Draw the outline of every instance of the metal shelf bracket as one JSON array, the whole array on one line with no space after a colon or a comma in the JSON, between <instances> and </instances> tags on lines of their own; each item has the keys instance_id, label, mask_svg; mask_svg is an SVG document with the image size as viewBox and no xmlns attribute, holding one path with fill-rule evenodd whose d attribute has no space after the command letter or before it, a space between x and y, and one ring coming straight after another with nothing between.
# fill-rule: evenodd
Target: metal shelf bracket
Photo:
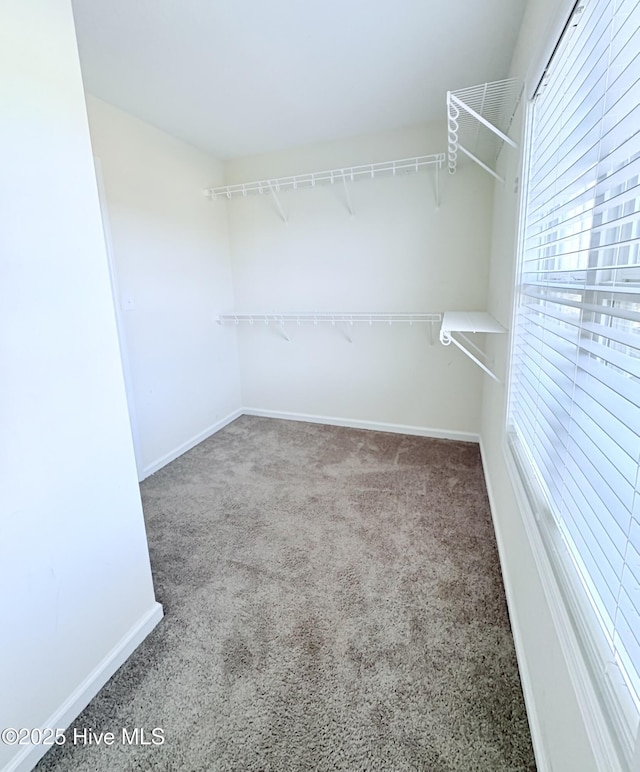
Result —
<instances>
[{"instance_id":1,"label":"metal shelf bracket","mask_svg":"<svg viewBox=\"0 0 640 772\"><path fill-rule=\"evenodd\" d=\"M465 333L481 333L502 334L506 333L506 329L489 314L485 312L444 312L440 334L440 342L446 346L452 343L457 347L495 381L500 382L500 378L491 369L492 363L485 354Z\"/></svg>"}]
</instances>

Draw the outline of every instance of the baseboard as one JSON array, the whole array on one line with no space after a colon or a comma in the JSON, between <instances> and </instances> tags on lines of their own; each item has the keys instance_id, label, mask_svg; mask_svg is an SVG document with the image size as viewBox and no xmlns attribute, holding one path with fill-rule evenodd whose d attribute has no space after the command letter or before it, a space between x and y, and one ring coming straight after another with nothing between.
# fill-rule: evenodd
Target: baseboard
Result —
<instances>
[{"instance_id":1,"label":"baseboard","mask_svg":"<svg viewBox=\"0 0 640 772\"><path fill-rule=\"evenodd\" d=\"M245 415L322 424L377 431L429 437L434 438L479 443L479 435L472 433L453 430L444 430L415 426L354 419L337 418L335 417L277 411L254 408L244 408L241 412Z\"/></svg>"},{"instance_id":2,"label":"baseboard","mask_svg":"<svg viewBox=\"0 0 640 772\"><path fill-rule=\"evenodd\" d=\"M624 760L624 753L621 748L613 726L617 722L618 728L625 727L624 719L616 710L616 706L610 705L608 709L603 702L603 694L599 693L584 648L589 638L589 632L585 630L579 603L569 581L561 585L561 566L553 565L537 523L536 516L526 491L512 451L505 443L503 455L514 493L522 514L522 519L550 613L584 725L596 767L609 772L618 772L637 767L637 754L629 766Z\"/></svg>"},{"instance_id":3,"label":"baseboard","mask_svg":"<svg viewBox=\"0 0 640 772\"><path fill-rule=\"evenodd\" d=\"M458 441L478 443L480 438L478 434L454 430L446 430L399 424L307 414L268 410L247 407L236 410L222 419L183 443L152 463L143 468L140 481L145 479L183 454L217 432L242 415L254 416L331 425L385 432L397 433Z\"/></svg>"},{"instance_id":4,"label":"baseboard","mask_svg":"<svg viewBox=\"0 0 640 772\"><path fill-rule=\"evenodd\" d=\"M514 599L504 544L496 515L496 508L491 479L488 472L488 465L482 437L480 437L479 443L483 470L500 561L503 580L509 613L520 677L527 713L536 763L538 772L551 772L552 768L547 755L545 743L534 696L531 675L528 667L522 635L516 610L517 606Z\"/></svg>"},{"instance_id":5,"label":"baseboard","mask_svg":"<svg viewBox=\"0 0 640 772\"><path fill-rule=\"evenodd\" d=\"M218 421L164 455L155 461L143 468L139 481L141 481L145 479L180 456L223 428L243 414L244 410L238 409Z\"/></svg>"},{"instance_id":6,"label":"baseboard","mask_svg":"<svg viewBox=\"0 0 640 772\"><path fill-rule=\"evenodd\" d=\"M151 608L118 643L79 686L75 689L69 697L44 723L43 727L66 729L121 666L163 618L163 607L155 601ZM30 745L21 747L21 751L3 768L2 772L29 772L49 749L49 746Z\"/></svg>"}]
</instances>

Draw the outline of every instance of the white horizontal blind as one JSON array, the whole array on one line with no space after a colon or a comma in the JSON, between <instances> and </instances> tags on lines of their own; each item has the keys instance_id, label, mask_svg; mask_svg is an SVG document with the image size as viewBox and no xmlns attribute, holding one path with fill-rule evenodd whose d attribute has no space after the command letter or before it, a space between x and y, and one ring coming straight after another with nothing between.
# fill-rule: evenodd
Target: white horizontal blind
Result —
<instances>
[{"instance_id":1,"label":"white horizontal blind","mask_svg":"<svg viewBox=\"0 0 640 772\"><path fill-rule=\"evenodd\" d=\"M585 602L580 613L591 638L586 647L600 692L610 701L626 759L637 753L637 730L640 713L640 18L640 0L586 0L578 6L551 61L533 104L526 209L511 363L509 433L548 514L539 520L552 560L559 561Z\"/></svg>"}]
</instances>

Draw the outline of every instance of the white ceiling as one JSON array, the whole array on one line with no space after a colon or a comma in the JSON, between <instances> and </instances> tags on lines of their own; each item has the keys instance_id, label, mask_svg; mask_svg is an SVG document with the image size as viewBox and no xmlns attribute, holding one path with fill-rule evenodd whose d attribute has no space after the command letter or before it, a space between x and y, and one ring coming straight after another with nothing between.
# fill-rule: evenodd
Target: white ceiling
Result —
<instances>
[{"instance_id":1,"label":"white ceiling","mask_svg":"<svg viewBox=\"0 0 640 772\"><path fill-rule=\"evenodd\" d=\"M404 126L445 117L445 91L506 77L526 0L72 0L86 90L132 114L223 159L234 158Z\"/></svg>"}]
</instances>

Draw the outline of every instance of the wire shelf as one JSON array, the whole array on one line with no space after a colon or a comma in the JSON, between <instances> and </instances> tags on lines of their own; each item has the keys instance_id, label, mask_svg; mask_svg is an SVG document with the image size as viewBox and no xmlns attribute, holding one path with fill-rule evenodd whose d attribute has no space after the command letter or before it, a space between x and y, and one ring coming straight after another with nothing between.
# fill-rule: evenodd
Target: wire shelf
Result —
<instances>
[{"instance_id":1,"label":"wire shelf","mask_svg":"<svg viewBox=\"0 0 640 772\"><path fill-rule=\"evenodd\" d=\"M447 92L448 134L448 169L451 174L456 172L459 150L499 180L504 181L494 169L499 152L505 142L515 148L517 144L507 135L522 94L522 82L516 78L482 84L453 91Z\"/></svg>"},{"instance_id":2,"label":"wire shelf","mask_svg":"<svg viewBox=\"0 0 640 772\"><path fill-rule=\"evenodd\" d=\"M340 182L351 182L361 179L415 173L427 168L441 168L445 160L445 153L439 153L416 157L310 173L242 183L226 186L207 188L202 193L214 200L219 197L230 198L252 194L280 193L280 191L312 188L318 185L334 184Z\"/></svg>"},{"instance_id":3,"label":"wire shelf","mask_svg":"<svg viewBox=\"0 0 640 772\"><path fill-rule=\"evenodd\" d=\"M442 313L404 312L400 313L390 312L289 312L285 313L235 313L219 314L217 321L221 324L238 324L242 323L257 324L268 324L272 323L283 325L287 323L292 324L312 323L316 325L320 323L341 324L367 323L371 324L385 322L389 324L398 323L440 323L442 319Z\"/></svg>"},{"instance_id":4,"label":"wire shelf","mask_svg":"<svg viewBox=\"0 0 640 772\"><path fill-rule=\"evenodd\" d=\"M429 341L433 344L434 340L434 327L442 321L442 313L406 312L323 312L251 313L235 313L219 314L218 323L222 325L247 323L251 325L272 325L286 341L292 340L286 330L286 325L294 325L311 324L317 326L321 324L329 324L340 328L349 342L353 342L350 330L356 323L363 323L371 325L382 323L390 325L399 323L412 325L417 324L428 324Z\"/></svg>"},{"instance_id":5,"label":"wire shelf","mask_svg":"<svg viewBox=\"0 0 640 772\"><path fill-rule=\"evenodd\" d=\"M439 338L441 343L446 346L452 343L481 368L487 374L493 379L500 383L500 379L491 368L492 363L484 352L468 337L466 333L478 333L503 334L507 331L493 316L486 312L472 311L474 312L444 312Z\"/></svg>"}]
</instances>

